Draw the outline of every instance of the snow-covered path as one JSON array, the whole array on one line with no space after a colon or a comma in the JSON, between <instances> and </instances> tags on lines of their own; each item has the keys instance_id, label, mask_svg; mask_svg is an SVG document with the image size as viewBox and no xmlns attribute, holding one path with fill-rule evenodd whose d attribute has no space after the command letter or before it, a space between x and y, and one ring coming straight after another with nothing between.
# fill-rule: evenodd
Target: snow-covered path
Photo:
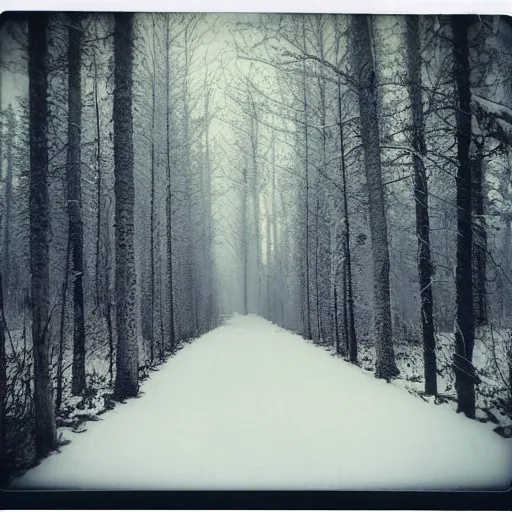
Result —
<instances>
[{"instance_id":1,"label":"snow-covered path","mask_svg":"<svg viewBox=\"0 0 512 512\"><path fill-rule=\"evenodd\" d=\"M512 443L492 433L490 426L475 422L442 407L428 404L399 388L379 381L302 339L254 316L236 316L224 325L188 345L143 384L141 398L132 400L103 415L101 421L87 423L87 432L74 435L71 443L14 482L13 487L104 489L435 489L508 487L512 474Z\"/></svg>"}]
</instances>

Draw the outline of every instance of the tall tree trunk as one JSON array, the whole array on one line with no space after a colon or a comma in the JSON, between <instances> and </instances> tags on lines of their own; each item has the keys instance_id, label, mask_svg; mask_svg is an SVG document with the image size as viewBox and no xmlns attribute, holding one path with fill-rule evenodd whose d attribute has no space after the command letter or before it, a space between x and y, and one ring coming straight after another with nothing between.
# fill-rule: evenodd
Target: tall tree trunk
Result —
<instances>
[{"instance_id":1,"label":"tall tree trunk","mask_svg":"<svg viewBox=\"0 0 512 512\"><path fill-rule=\"evenodd\" d=\"M4 270L4 291L7 298L10 288L10 267L11 263L10 248L11 237L10 230L12 219L11 220L13 174L12 171L13 160L12 162L13 148L15 141L15 136L16 124L13 110L11 105L8 106L7 117L6 158L5 193L5 204L4 239L3 248L4 262L3 266ZM0 162L2 162L3 154L0 152ZM1 139L3 134L0 134ZM1 168L0 175L1 177Z\"/></svg>"},{"instance_id":2,"label":"tall tree trunk","mask_svg":"<svg viewBox=\"0 0 512 512\"><path fill-rule=\"evenodd\" d=\"M333 292L334 308L334 334L336 354L341 354L340 339L339 329L338 308L337 285L338 283L334 282Z\"/></svg>"},{"instance_id":3,"label":"tall tree trunk","mask_svg":"<svg viewBox=\"0 0 512 512\"><path fill-rule=\"evenodd\" d=\"M67 193L68 215L68 235L70 243L71 257L71 271L73 287L73 351L72 374L72 395L81 395L86 385L85 360L85 329L83 283L84 266L83 247L83 227L81 213L81 72L81 15L72 13L69 17L68 44L68 136L67 159Z\"/></svg>"},{"instance_id":4,"label":"tall tree trunk","mask_svg":"<svg viewBox=\"0 0 512 512\"><path fill-rule=\"evenodd\" d=\"M316 273L315 277L316 281L316 292L317 296L316 300L317 312L317 326L319 341L326 337L330 334L324 335L322 321L322 312L319 282L319 258L323 252L320 242L321 234L319 223L321 212L319 191L322 190L320 173L317 171L317 185L316 190L317 198L316 221L316 243L317 247L316 256ZM318 80L318 84L320 96L320 116L322 144L322 172L324 177L327 176L327 154L326 123L326 87L324 75L320 74ZM319 31L319 53L322 60L325 58L324 52L323 33L323 29L320 21L318 25ZM323 263L323 259L320 263L324 272ZM321 15L316 19L321 20Z\"/></svg>"},{"instance_id":5,"label":"tall tree trunk","mask_svg":"<svg viewBox=\"0 0 512 512\"><path fill-rule=\"evenodd\" d=\"M63 389L63 369L65 345L65 322L67 302L67 296L69 277L69 267L71 247L71 242L68 236L66 253L66 257L64 273L64 278L62 287L61 308L59 338L59 347L57 365L56 407L56 411L59 412L62 403Z\"/></svg>"},{"instance_id":6,"label":"tall tree trunk","mask_svg":"<svg viewBox=\"0 0 512 512\"><path fill-rule=\"evenodd\" d=\"M114 116L115 214L115 238L116 242L115 261L115 290L117 337L117 345L115 395L118 400L138 395L138 353L135 300L136 288L136 281L134 251L134 196L133 151L132 88L133 32L133 13L115 13L114 43L115 65Z\"/></svg>"},{"instance_id":7,"label":"tall tree trunk","mask_svg":"<svg viewBox=\"0 0 512 512\"><path fill-rule=\"evenodd\" d=\"M212 207L211 198L212 194L211 173L210 150L210 106L212 94L212 89L208 87L207 80L208 76L206 74L205 79L206 96L205 99L205 194L204 219L205 233L207 280L208 293L207 298L207 314L206 325L207 329L213 328L214 316L214 278L213 257L212 234Z\"/></svg>"},{"instance_id":8,"label":"tall tree trunk","mask_svg":"<svg viewBox=\"0 0 512 512\"><path fill-rule=\"evenodd\" d=\"M252 202L253 210L255 263L256 277L255 289L256 293L256 306L255 313L260 315L261 297L261 250L260 227L259 182L259 167L258 163L259 151L259 134L256 108L253 100L251 97L251 105L253 113L251 117L251 162L252 166L251 187Z\"/></svg>"},{"instance_id":9,"label":"tall tree trunk","mask_svg":"<svg viewBox=\"0 0 512 512\"><path fill-rule=\"evenodd\" d=\"M379 122L377 103L377 87L372 46L371 17L367 15L353 15L351 30L352 59L358 82L358 94L369 204L370 229L371 233L373 262L374 300L374 317L376 352L376 377L389 380L399 375L399 371L396 365L393 346L390 300L390 265L384 192L381 169Z\"/></svg>"},{"instance_id":10,"label":"tall tree trunk","mask_svg":"<svg viewBox=\"0 0 512 512\"><path fill-rule=\"evenodd\" d=\"M272 315L271 298L271 287L270 282L272 278L272 263L271 265L272 251L271 247L272 239L272 226L270 210L270 202L267 196L265 201L266 219L266 234L265 232L266 238L266 306L267 318L269 321L273 321Z\"/></svg>"},{"instance_id":11,"label":"tall tree trunk","mask_svg":"<svg viewBox=\"0 0 512 512\"><path fill-rule=\"evenodd\" d=\"M436 368L435 335L433 319L433 307L432 286L433 270L430 246L430 227L428 203L428 187L426 173L422 156L426 155L425 130L423 111L421 69L420 42L420 27L419 16L411 15L406 17L407 33L407 47L409 74L409 95L411 100L413 127L412 146L416 154L413 155L414 178L414 191L416 214L416 229L418 249L418 270L420 290L420 313L423 337L423 349L425 384L425 394L434 396L437 392L437 375Z\"/></svg>"},{"instance_id":12,"label":"tall tree trunk","mask_svg":"<svg viewBox=\"0 0 512 512\"><path fill-rule=\"evenodd\" d=\"M473 237L472 222L472 180L469 154L471 138L471 103L468 28L468 15L453 15L451 19L453 39L453 70L458 100L456 113L458 168L456 181L457 189L457 239L455 284L456 292L455 351L453 361L458 399L458 412L462 412L471 418L475 418L475 392L474 388L476 381L475 371L472 362L474 343L474 318L472 262Z\"/></svg>"},{"instance_id":13,"label":"tall tree trunk","mask_svg":"<svg viewBox=\"0 0 512 512\"><path fill-rule=\"evenodd\" d=\"M96 141L97 188L96 192L97 204L96 229L95 274L96 298L96 305L98 308L105 298L102 296L101 287L101 232L103 204L102 172L101 153L100 111L98 93L98 72L97 68L96 55L94 55L94 83L93 87L94 95ZM108 290L105 292L108 294Z\"/></svg>"},{"instance_id":14,"label":"tall tree trunk","mask_svg":"<svg viewBox=\"0 0 512 512\"><path fill-rule=\"evenodd\" d=\"M282 301L282 292L284 291L284 287L278 292L276 288L282 284L282 276L278 271L280 258L278 246L279 246L277 220L278 216L277 211L277 187L276 150L275 133L272 133L271 161L272 165L272 188L271 192L272 210L272 278L273 300L273 309L274 307L273 315L277 322L278 317L277 312L277 304L278 300ZM282 324L284 320L281 315L279 322Z\"/></svg>"},{"instance_id":15,"label":"tall tree trunk","mask_svg":"<svg viewBox=\"0 0 512 512\"><path fill-rule=\"evenodd\" d=\"M154 249L155 243L155 145L156 91L156 40L155 17L153 13L152 37L153 35L152 54L152 103L151 126L151 180L150 203L150 283L151 290L150 315L150 361L152 365L154 361L155 349L154 335L155 299L155 253Z\"/></svg>"},{"instance_id":16,"label":"tall tree trunk","mask_svg":"<svg viewBox=\"0 0 512 512\"><path fill-rule=\"evenodd\" d=\"M3 117L3 109L2 96L0 93L0 181L4 180L3 169L3 146L4 138L3 140L4 132L4 125L2 117ZM2 82L3 64L2 60L3 54L3 39L1 34L0 37L0 92L2 89ZM0 220L1 222L1 215Z\"/></svg>"},{"instance_id":17,"label":"tall tree trunk","mask_svg":"<svg viewBox=\"0 0 512 512\"><path fill-rule=\"evenodd\" d=\"M474 280L473 285L474 309L474 320L476 326L487 325L486 269L487 263L487 235L485 218L484 213L484 194L483 190L484 174L484 157L483 153L485 144L483 140L473 140L476 151L474 155L470 160L470 164L472 172L473 243L473 259L472 263Z\"/></svg>"},{"instance_id":18,"label":"tall tree trunk","mask_svg":"<svg viewBox=\"0 0 512 512\"><path fill-rule=\"evenodd\" d=\"M184 102L184 143L185 173L186 217L187 241L186 245L188 253L186 259L187 290L189 295L191 319L189 319L188 332L188 336L195 337L198 331L198 321L197 294L196 281L194 271L194 244L192 214L192 198L190 186L192 174L191 163L190 134L190 94L189 81L190 65L189 42L189 27L187 26L185 30L184 43L184 80L183 84L184 88L183 98Z\"/></svg>"},{"instance_id":19,"label":"tall tree trunk","mask_svg":"<svg viewBox=\"0 0 512 512\"><path fill-rule=\"evenodd\" d=\"M6 369L6 349L5 351L6 339L5 335L7 328L5 320L2 275L0 268L0 390L2 391L0 394L0 484L5 484L6 482L7 449L6 440L6 413L5 415L6 401L7 378Z\"/></svg>"},{"instance_id":20,"label":"tall tree trunk","mask_svg":"<svg viewBox=\"0 0 512 512\"><path fill-rule=\"evenodd\" d=\"M322 335L320 313L319 286L319 209L320 211L319 202L319 179L317 176L317 181L315 189L315 193L316 197L315 200L316 205L315 206L315 295L316 317L317 338L319 342L322 340Z\"/></svg>"},{"instance_id":21,"label":"tall tree trunk","mask_svg":"<svg viewBox=\"0 0 512 512\"><path fill-rule=\"evenodd\" d=\"M248 190L247 161L243 168L243 180L242 203L242 218L243 240L243 295L244 305L243 314L246 315L248 314L248 244L248 224L247 220L248 198Z\"/></svg>"},{"instance_id":22,"label":"tall tree trunk","mask_svg":"<svg viewBox=\"0 0 512 512\"><path fill-rule=\"evenodd\" d=\"M306 282L305 286L306 290L306 323L305 338L309 340L312 338L311 331L310 293L309 264L309 155L308 122L308 106L307 83L307 70L306 63L304 60L303 65L303 99L304 121L304 135L305 141L304 145L305 155L305 186L306 190L305 209L305 272ZM307 46L305 19L303 20L302 27L303 43L305 51Z\"/></svg>"},{"instance_id":23,"label":"tall tree trunk","mask_svg":"<svg viewBox=\"0 0 512 512\"><path fill-rule=\"evenodd\" d=\"M341 93L341 82L338 78L338 115L341 159L340 159L343 193L344 241L344 260L345 284L344 289L347 293L343 296L346 300L345 311L347 343L349 359L353 364L357 364L358 353L357 350L357 340L355 326L354 305L352 271L352 261L350 245L350 223L348 209L347 175L345 157L345 147L344 128L342 116Z\"/></svg>"},{"instance_id":24,"label":"tall tree trunk","mask_svg":"<svg viewBox=\"0 0 512 512\"><path fill-rule=\"evenodd\" d=\"M113 310L112 292L110 284L111 274L110 239L110 231L109 224L107 224L106 231L106 238L109 242L105 257L106 268L105 275L106 278L105 283L105 288L107 296L106 314L109 348L109 367L110 385L114 384L114 336L112 322L112 308Z\"/></svg>"},{"instance_id":25,"label":"tall tree trunk","mask_svg":"<svg viewBox=\"0 0 512 512\"><path fill-rule=\"evenodd\" d=\"M32 320L32 335L34 366L35 446L37 457L44 457L57 447L57 442L52 392L52 385L49 366L49 327L50 319L49 296L49 248L50 220L48 186L48 156L47 139L48 117L46 60L47 56L47 33L48 19L47 15L39 13L28 15L29 124L30 168L29 214L30 222L30 257Z\"/></svg>"},{"instance_id":26,"label":"tall tree trunk","mask_svg":"<svg viewBox=\"0 0 512 512\"><path fill-rule=\"evenodd\" d=\"M174 302L173 285L173 268L172 227L172 192L170 152L170 78L169 74L170 46L170 39L169 14L166 14L166 110L166 156L167 178L166 211L167 223L167 235L166 239L167 245L167 263L168 285L168 292L169 338L169 347L171 351L175 348Z\"/></svg>"}]
</instances>

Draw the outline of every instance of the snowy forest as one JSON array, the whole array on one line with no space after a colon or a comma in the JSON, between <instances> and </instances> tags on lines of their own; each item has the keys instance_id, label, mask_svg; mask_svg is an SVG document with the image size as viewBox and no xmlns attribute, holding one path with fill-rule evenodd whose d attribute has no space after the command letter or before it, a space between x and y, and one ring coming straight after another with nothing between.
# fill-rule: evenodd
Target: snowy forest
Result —
<instances>
[{"instance_id":1,"label":"snowy forest","mask_svg":"<svg viewBox=\"0 0 512 512\"><path fill-rule=\"evenodd\" d=\"M242 406L235 389L250 383L268 401L282 382L300 414L308 415L304 400L329 400L327 409L343 415L350 394L362 407L382 412L395 387L411 409L400 417L400 423L415 421L414 407L432 417L432 436L459 426L482 435L476 466L493 452L501 469L512 464L512 282L512 20L503 16L482 16L175 13L56 13L3 14L0 27L0 454L3 484L9 484L43 460L57 468L74 446L88 452L87 438L137 402L150 404L152 381L169 373L169 385L160 384L158 392L174 401L158 428L169 430L190 407L207 409L202 423L214 422L213 389L234 407ZM358 420L355 404L349 416L332 435L354 440L360 427L380 420ZM299 421L286 407L282 415L257 402L264 423ZM384 386L381 394L356 397L365 384ZM482 464L473 480L498 477ZM346 385L330 385L331 365L333 376L346 375ZM199 358L196 382L186 376ZM199 436L182 418L182 431ZM302 370L294 369L305 346ZM221 351L224 336L234 339ZM171 442L182 442L177 432Z\"/></svg>"}]
</instances>

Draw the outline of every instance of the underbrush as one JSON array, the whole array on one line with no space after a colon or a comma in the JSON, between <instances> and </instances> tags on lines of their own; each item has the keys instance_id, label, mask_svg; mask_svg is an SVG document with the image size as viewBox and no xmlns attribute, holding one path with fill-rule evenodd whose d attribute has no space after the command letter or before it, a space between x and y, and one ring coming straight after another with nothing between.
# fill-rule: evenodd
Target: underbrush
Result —
<instances>
[{"instance_id":1,"label":"underbrush","mask_svg":"<svg viewBox=\"0 0 512 512\"><path fill-rule=\"evenodd\" d=\"M483 422L490 422L496 424L498 432L505 432L512 427L512 412L509 405L508 370L507 352L511 334L509 331L497 331L489 327L479 330L475 342L473 362L481 382L476 387L476 420ZM394 345L397 366L400 371L399 377L393 381L394 385L404 388L413 394L433 403L447 405L456 412L457 406L457 397L455 389L455 377L451 366L454 350L454 335L450 333L439 333L437 337L436 355L438 380L437 378L438 396L430 398L424 396L423 349L421 343L400 341ZM375 370L375 347L366 341L358 345L359 364L362 369L372 372Z\"/></svg>"},{"instance_id":2,"label":"underbrush","mask_svg":"<svg viewBox=\"0 0 512 512\"><path fill-rule=\"evenodd\" d=\"M111 359L105 333L92 323L88 328L88 341L86 363L87 387L80 396L72 396L71 391L71 365L72 359L71 340L66 340L62 357L62 401L55 414L59 446L69 443L70 433L80 433L86 430L86 422L99 420L101 415L115 407L112 377L115 373L115 357ZM8 483L38 463L34 444L33 365L32 346L29 330L21 329L9 333L7 351L6 430L7 459L6 469ZM161 363L156 361L151 366L148 355L144 349L147 344L141 342L139 365L139 381L144 381ZM51 370L54 385L53 396L55 401L57 395L58 357L58 345L54 344L50 351ZM162 363L166 361L171 354L167 354Z\"/></svg>"}]
</instances>

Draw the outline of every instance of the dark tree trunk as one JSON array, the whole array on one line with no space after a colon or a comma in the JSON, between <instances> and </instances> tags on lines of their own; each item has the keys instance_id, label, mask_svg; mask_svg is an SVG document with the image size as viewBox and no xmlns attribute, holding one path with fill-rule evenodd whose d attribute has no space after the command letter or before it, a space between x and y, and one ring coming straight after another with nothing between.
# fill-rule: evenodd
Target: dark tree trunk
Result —
<instances>
[{"instance_id":1,"label":"dark tree trunk","mask_svg":"<svg viewBox=\"0 0 512 512\"><path fill-rule=\"evenodd\" d=\"M49 367L49 325L50 319L49 296L49 246L50 224L48 186L48 164L47 131L48 117L46 61L47 55L47 31L48 19L46 14L28 14L28 43L29 103L30 184L29 201L30 237L31 302L32 308L32 336L34 360L34 387L35 439L36 455L42 458L57 447L57 442L52 392L52 385Z\"/></svg>"},{"instance_id":2,"label":"dark tree trunk","mask_svg":"<svg viewBox=\"0 0 512 512\"><path fill-rule=\"evenodd\" d=\"M115 290L117 341L115 396L119 400L138 395L138 354L135 299L136 292L134 248L134 196L133 151L132 89L133 31L133 13L117 13L113 16L115 21L114 36L115 70L114 107L113 117L114 121L115 209L115 238L116 242L115 261Z\"/></svg>"},{"instance_id":3,"label":"dark tree trunk","mask_svg":"<svg viewBox=\"0 0 512 512\"><path fill-rule=\"evenodd\" d=\"M475 140L474 144L476 148L475 155L470 161L472 176L473 241L473 277L474 316L475 326L487 325L486 271L487 259L487 237L486 224L484 214L484 199L483 184L484 180L483 169L483 157L484 142Z\"/></svg>"},{"instance_id":4,"label":"dark tree trunk","mask_svg":"<svg viewBox=\"0 0 512 512\"><path fill-rule=\"evenodd\" d=\"M85 358L85 328L83 282L84 267L83 246L83 226L81 212L81 71L81 16L77 14L69 15L68 49L68 122L67 176L68 230L71 255L71 263L70 267L73 286L73 351L72 374L72 395L80 395L86 387Z\"/></svg>"},{"instance_id":5,"label":"dark tree trunk","mask_svg":"<svg viewBox=\"0 0 512 512\"><path fill-rule=\"evenodd\" d=\"M175 349L174 301L173 286L173 270L172 229L172 202L171 181L170 142L170 89L169 62L170 58L169 19L169 15L166 13L166 153L167 175L167 195L166 199L167 229L167 262L168 286L169 328L169 347L171 351Z\"/></svg>"},{"instance_id":6,"label":"dark tree trunk","mask_svg":"<svg viewBox=\"0 0 512 512\"><path fill-rule=\"evenodd\" d=\"M242 203L242 218L243 240L243 314L246 315L248 314L248 262L248 224L247 220L248 198L248 187L247 164L245 164L243 168L243 180Z\"/></svg>"},{"instance_id":7,"label":"dark tree trunk","mask_svg":"<svg viewBox=\"0 0 512 512\"><path fill-rule=\"evenodd\" d=\"M112 321L112 303L110 295L110 279L109 274L110 270L108 268L107 273L106 283L108 298L106 309L106 316L108 336L109 348L109 370L110 384L111 386L114 382L114 341Z\"/></svg>"},{"instance_id":8,"label":"dark tree trunk","mask_svg":"<svg viewBox=\"0 0 512 512\"><path fill-rule=\"evenodd\" d=\"M188 281L187 290L189 305L189 312L190 316L187 322L186 334L189 339L197 336L198 330L197 285L193 262L195 256L193 234L192 208L191 177L192 172L191 161L190 132L190 86L189 82L190 78L190 59L189 40L190 34L187 26L185 29L183 54L184 58L184 79L183 83L184 89L183 95L184 105L183 125L184 145L185 192L186 200L185 204L186 226L187 233L186 240L186 258L184 271Z\"/></svg>"},{"instance_id":9,"label":"dark tree trunk","mask_svg":"<svg viewBox=\"0 0 512 512\"><path fill-rule=\"evenodd\" d=\"M342 179L343 193L344 237L344 248L345 296L346 302L344 306L345 310L346 333L348 354L350 362L357 364L358 353L357 352L357 340L355 326L353 289L352 278L352 262L350 244L350 225L348 209L347 177L346 173L345 150L344 129L342 119L341 94L341 83L338 79L338 106L340 147L341 157L340 162Z\"/></svg>"},{"instance_id":10,"label":"dark tree trunk","mask_svg":"<svg viewBox=\"0 0 512 512\"><path fill-rule=\"evenodd\" d=\"M308 119L308 108L307 81L306 64L304 60L303 65L303 98L304 120L304 135L305 165L305 189L306 194L305 203L305 275L306 309L306 323L305 338L309 340L312 338L311 331L310 291L309 244L309 154ZM302 25L303 33L303 42L305 48L306 46L306 31L304 20Z\"/></svg>"},{"instance_id":11,"label":"dark tree trunk","mask_svg":"<svg viewBox=\"0 0 512 512\"><path fill-rule=\"evenodd\" d=\"M56 407L56 411L59 412L62 403L63 389L63 368L65 345L65 323L67 300L67 295L69 276L69 268L70 252L71 246L69 236L68 239L66 253L66 258L62 290L60 323L59 336L59 347L57 365Z\"/></svg>"},{"instance_id":12,"label":"dark tree trunk","mask_svg":"<svg viewBox=\"0 0 512 512\"><path fill-rule=\"evenodd\" d=\"M96 56L94 56L94 97L95 115L96 145L97 183L96 195L97 205L96 228L95 275L96 299L96 305L98 308L105 303L105 298L101 290L101 286L102 282L101 277L102 273L101 264L101 232L103 205L102 171L101 152L101 140L100 117L100 113L98 93L98 74ZM106 314L106 309L102 307L103 314ZM108 290L106 292L108 296Z\"/></svg>"},{"instance_id":13,"label":"dark tree trunk","mask_svg":"<svg viewBox=\"0 0 512 512\"><path fill-rule=\"evenodd\" d=\"M261 284L261 247L260 224L260 207L259 202L260 198L259 189L260 178L259 173L259 143L260 139L259 132L259 123L257 117L257 113L254 101L251 97L251 108L253 114L250 119L251 157L251 177L250 177L253 220L254 236L253 235L254 245L255 266L256 276L255 289L256 301L255 314L260 314L262 285Z\"/></svg>"},{"instance_id":14,"label":"dark tree trunk","mask_svg":"<svg viewBox=\"0 0 512 512\"><path fill-rule=\"evenodd\" d=\"M471 138L471 100L468 32L468 17L463 15L453 15L451 19L453 38L453 70L458 100L456 113L458 168L456 181L457 191L457 230L456 273L455 281L456 291L455 352L453 361L458 399L458 412L462 412L471 418L475 418L475 392L474 388L476 381L475 371L472 362L474 343L473 288L472 261L473 238L472 221L472 180L469 154Z\"/></svg>"},{"instance_id":15,"label":"dark tree trunk","mask_svg":"<svg viewBox=\"0 0 512 512\"><path fill-rule=\"evenodd\" d=\"M376 352L376 377L389 380L399 375L399 371L396 365L393 345L390 300L390 265L384 191L382 179L381 166L377 87L372 49L371 18L367 15L354 15L351 30L352 59L358 82L358 94L365 165L368 191L370 227L373 259L374 317Z\"/></svg>"},{"instance_id":16,"label":"dark tree trunk","mask_svg":"<svg viewBox=\"0 0 512 512\"><path fill-rule=\"evenodd\" d=\"M10 268L11 262L10 249L11 235L10 230L12 219L11 209L12 207L12 188L13 182L12 167L13 163L12 159L15 136L16 125L15 121L14 112L10 104L7 114L7 119L6 156L5 195L5 210L4 233L4 243L3 247L4 261L4 284L5 294L7 298L10 288ZM0 162L3 155L0 152ZM1 133L0 138L2 137ZM1 169L0 174L1 177Z\"/></svg>"},{"instance_id":17,"label":"dark tree trunk","mask_svg":"<svg viewBox=\"0 0 512 512\"><path fill-rule=\"evenodd\" d=\"M425 394L434 396L437 392L437 375L436 368L435 335L433 319L433 307L432 286L433 270L430 246L430 230L427 177L422 156L426 155L425 130L423 111L421 71L420 40L420 29L419 16L412 15L406 17L407 33L407 45L409 76L409 95L411 100L413 125L412 146L415 152L413 156L414 180L414 192L416 215L416 229L418 249L418 258L417 262L420 288L420 311L423 339L423 349L425 384Z\"/></svg>"},{"instance_id":18,"label":"dark tree trunk","mask_svg":"<svg viewBox=\"0 0 512 512\"><path fill-rule=\"evenodd\" d=\"M5 321L2 275L0 268L0 485L6 483L7 450L6 441L6 416L5 412L6 402L7 377L6 372L6 353L5 348L6 340L5 336L7 328Z\"/></svg>"},{"instance_id":19,"label":"dark tree trunk","mask_svg":"<svg viewBox=\"0 0 512 512\"><path fill-rule=\"evenodd\" d=\"M508 344L507 351L508 373L508 409L509 415L512 415L512 334L509 334Z\"/></svg>"},{"instance_id":20,"label":"dark tree trunk","mask_svg":"<svg viewBox=\"0 0 512 512\"><path fill-rule=\"evenodd\" d=\"M155 150L155 131L156 109L156 39L155 18L153 14L152 36L153 34L152 57L152 104L151 127L151 180L150 203L150 285L151 289L150 318L150 361L153 365L155 354L155 328L154 330L155 308L155 250L155 192L156 179L155 159L156 155Z\"/></svg>"},{"instance_id":21,"label":"dark tree trunk","mask_svg":"<svg viewBox=\"0 0 512 512\"><path fill-rule=\"evenodd\" d=\"M315 189L316 200L315 203L315 307L316 319L317 339L318 343L322 341L322 334L320 312L319 287L319 208L319 190L318 177Z\"/></svg>"},{"instance_id":22,"label":"dark tree trunk","mask_svg":"<svg viewBox=\"0 0 512 512\"><path fill-rule=\"evenodd\" d=\"M334 302L334 327L335 345L336 353L339 354L341 353L340 342L339 328L338 309L337 286L334 282L333 296Z\"/></svg>"}]
</instances>

